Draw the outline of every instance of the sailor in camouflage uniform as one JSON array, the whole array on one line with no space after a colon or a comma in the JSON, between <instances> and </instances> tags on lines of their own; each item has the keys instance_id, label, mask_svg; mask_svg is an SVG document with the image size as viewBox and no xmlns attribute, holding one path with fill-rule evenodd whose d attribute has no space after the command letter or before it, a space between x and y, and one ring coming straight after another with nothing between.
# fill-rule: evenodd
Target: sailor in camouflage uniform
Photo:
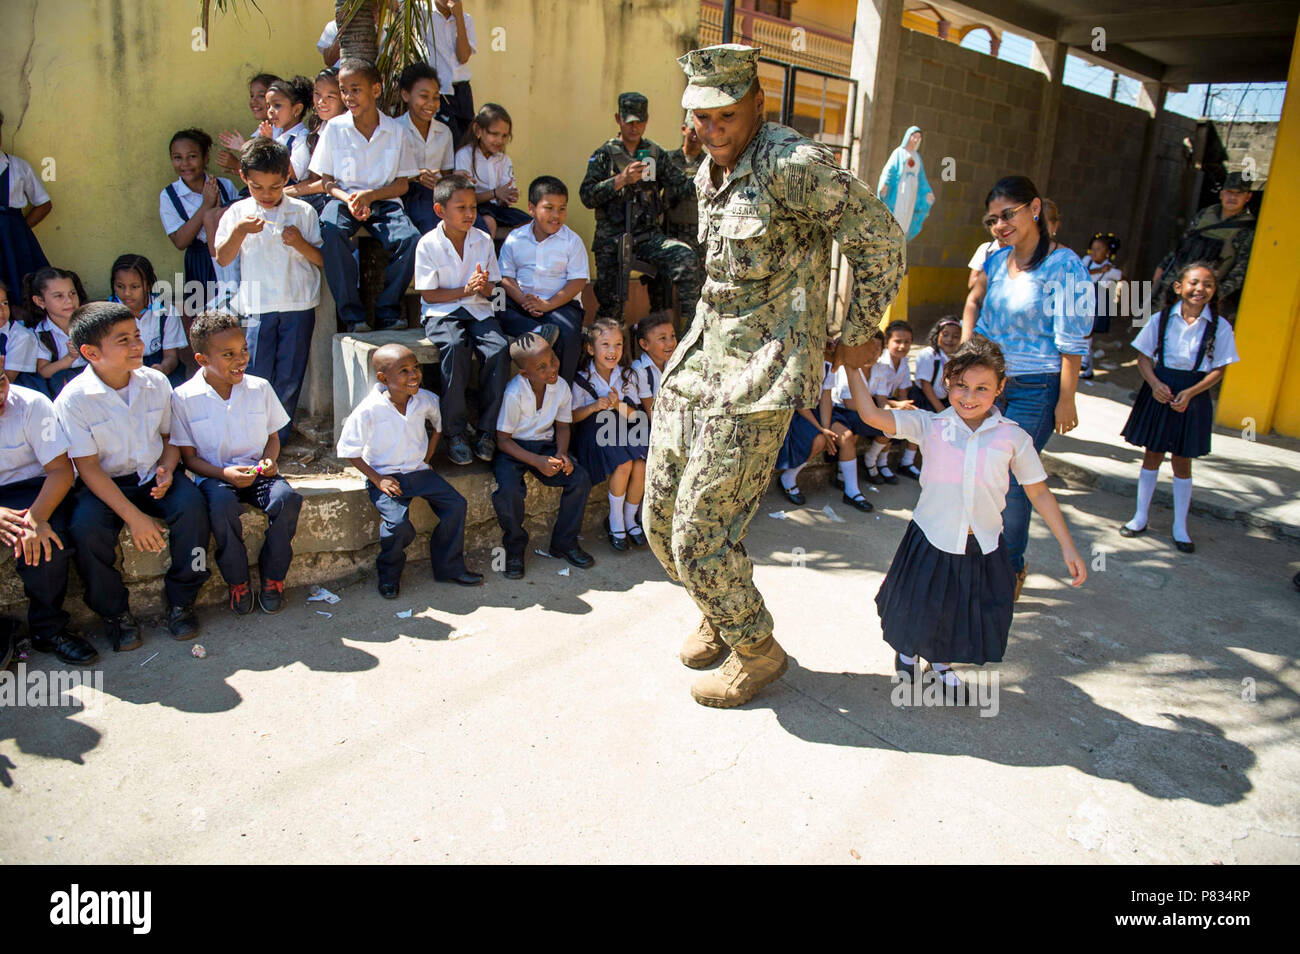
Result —
<instances>
[{"instance_id":1,"label":"sailor in camouflage uniform","mask_svg":"<svg viewBox=\"0 0 1300 954\"><path fill-rule=\"evenodd\" d=\"M618 241L625 231L632 231L635 257L652 264L675 285L684 321L694 314L702 281L696 259L689 245L670 239L663 231L663 208L694 194L694 183L667 159L669 154L654 142L643 137L648 114L647 97L632 91L619 95L616 119L621 132L593 152L578 193L583 205L595 211L596 223L592 243L596 270L595 293L599 304L598 317L613 317L618 304ZM627 201L632 199L630 229L627 220ZM635 158L639 150L649 153L645 160ZM657 308L667 308L667 302L658 302Z\"/></svg>"},{"instance_id":2,"label":"sailor in camouflage uniform","mask_svg":"<svg viewBox=\"0 0 1300 954\"><path fill-rule=\"evenodd\" d=\"M695 253L699 269L703 269L704 260L703 251L698 238L698 209L693 181L704 158L705 153L696 132L689 112L686 112L682 128L683 146L668 154L669 161L682 171L684 177L693 183L689 195L668 206L666 211L665 232L671 238L682 241L689 245ZM690 313L686 315L687 321L694 313ZM692 150L692 154L687 153L688 147Z\"/></svg>"},{"instance_id":3,"label":"sailor in camouflage uniform","mask_svg":"<svg viewBox=\"0 0 1300 954\"><path fill-rule=\"evenodd\" d=\"M866 363L869 337L896 293L904 270L905 239L895 219L869 186L835 164L831 150L788 128L763 121L763 95L756 82L757 49L731 44L696 50L679 59L689 79L682 106L693 111L695 126L709 154L695 178L707 275L696 317L664 370L651 438L643 525L654 552L672 578L682 583L701 609L704 618L681 652L684 664L702 669L731 647L723 667L695 681L691 693L699 703L723 708L741 704L786 671L787 656L773 637L773 620L752 580L752 566L741 541L767 487L793 412L817 402L826 329L832 243L836 241L854 270L853 292L842 331L841 358L853 368Z\"/></svg>"}]
</instances>

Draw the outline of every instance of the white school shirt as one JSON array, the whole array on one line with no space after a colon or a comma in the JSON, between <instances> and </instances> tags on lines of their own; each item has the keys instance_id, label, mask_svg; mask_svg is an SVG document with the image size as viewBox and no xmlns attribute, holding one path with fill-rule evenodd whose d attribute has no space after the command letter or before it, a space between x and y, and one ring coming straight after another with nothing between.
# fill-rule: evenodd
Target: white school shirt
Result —
<instances>
[{"instance_id":1,"label":"white school shirt","mask_svg":"<svg viewBox=\"0 0 1300 954\"><path fill-rule=\"evenodd\" d=\"M872 369L870 380L870 386L872 395L891 396L900 388L904 390L910 388L912 381L911 371L906 356L901 360L897 368L893 366L891 358L885 352Z\"/></svg>"},{"instance_id":2,"label":"white school shirt","mask_svg":"<svg viewBox=\"0 0 1300 954\"><path fill-rule=\"evenodd\" d=\"M915 380L918 388L923 381L930 383L936 396L941 399L947 397L947 390L943 374L943 370L948 362L948 356L940 349L927 346L918 353L916 360Z\"/></svg>"},{"instance_id":3,"label":"white school shirt","mask_svg":"<svg viewBox=\"0 0 1300 954\"><path fill-rule=\"evenodd\" d=\"M973 270L982 270L987 256L998 250L1001 247L996 239L992 239L987 242L980 245L973 254L967 266Z\"/></svg>"},{"instance_id":4,"label":"white school shirt","mask_svg":"<svg viewBox=\"0 0 1300 954\"><path fill-rule=\"evenodd\" d=\"M0 173L7 169L9 173L8 194L5 198L9 207L21 209L28 205L39 206L51 201L49 196L28 162L18 157L0 151ZM11 294L18 294L18 290L14 289Z\"/></svg>"},{"instance_id":5,"label":"white school shirt","mask_svg":"<svg viewBox=\"0 0 1300 954\"><path fill-rule=\"evenodd\" d=\"M1002 516L1011 473L1024 486L1048 479L1028 433L993 409L979 428L972 432L953 407L938 413L922 410L893 410L896 436L917 444L923 456L920 479L921 492L912 518L932 545L951 554L965 554L968 531L972 531L984 554L995 551L1002 528Z\"/></svg>"},{"instance_id":6,"label":"white school shirt","mask_svg":"<svg viewBox=\"0 0 1300 954\"><path fill-rule=\"evenodd\" d=\"M233 386L228 400L222 398L208 381L201 369L171 393L171 443L179 447L192 447L205 462L218 467L255 465L259 462L269 436L288 424L290 419L267 379L246 373L243 379Z\"/></svg>"},{"instance_id":7,"label":"white school shirt","mask_svg":"<svg viewBox=\"0 0 1300 954\"><path fill-rule=\"evenodd\" d=\"M308 168L312 152L308 145L309 131L304 123L300 122L288 130L277 130L274 139L289 151L292 176L296 180L301 181L308 173Z\"/></svg>"},{"instance_id":8,"label":"white school shirt","mask_svg":"<svg viewBox=\"0 0 1300 954\"><path fill-rule=\"evenodd\" d=\"M502 151L487 157L476 144L467 144L456 151L454 159L455 170L468 176L475 184L476 192L488 191L511 182L515 178L512 160Z\"/></svg>"},{"instance_id":9,"label":"white school shirt","mask_svg":"<svg viewBox=\"0 0 1300 954\"><path fill-rule=\"evenodd\" d=\"M10 319L0 329L0 336L6 340L5 371L35 372L38 341L33 331L21 323Z\"/></svg>"},{"instance_id":10,"label":"white school shirt","mask_svg":"<svg viewBox=\"0 0 1300 954\"><path fill-rule=\"evenodd\" d=\"M432 29L424 35L425 44L431 55L430 65L435 67L442 95L452 95L452 83L471 80L470 60L461 65L456 56L457 28L454 17L444 17L435 7L431 12L429 24ZM477 39L472 17L465 11L464 16L466 35L472 53L477 53Z\"/></svg>"},{"instance_id":11,"label":"white school shirt","mask_svg":"<svg viewBox=\"0 0 1300 954\"><path fill-rule=\"evenodd\" d=\"M638 384L638 399L656 398L660 388L662 372L647 353L643 353L632 362L632 367L637 376Z\"/></svg>"},{"instance_id":12,"label":"white school shirt","mask_svg":"<svg viewBox=\"0 0 1300 954\"><path fill-rule=\"evenodd\" d=\"M51 401L41 392L16 385L10 385L3 412L0 416L0 487L44 475L44 467L60 455L68 452L68 439L58 421Z\"/></svg>"},{"instance_id":13,"label":"white school shirt","mask_svg":"<svg viewBox=\"0 0 1300 954\"><path fill-rule=\"evenodd\" d=\"M852 396L849 386L848 369L842 365L834 371L831 388L833 404L841 407L855 409L852 405ZM861 380L866 384L869 393L875 393L871 388L871 383L877 376L876 365L872 369L870 376L863 374L860 368L858 372Z\"/></svg>"},{"instance_id":14,"label":"white school shirt","mask_svg":"<svg viewBox=\"0 0 1300 954\"><path fill-rule=\"evenodd\" d=\"M60 359L68 353L70 336L60 328L47 316L37 326L33 334L36 340L36 358L47 361L54 361ZM52 355L42 342L40 337L43 332L49 332L53 337L57 353ZM70 367L86 367L86 360L78 354Z\"/></svg>"},{"instance_id":15,"label":"white school shirt","mask_svg":"<svg viewBox=\"0 0 1300 954\"><path fill-rule=\"evenodd\" d=\"M350 111L335 117L322 128L309 165L309 170L323 176L328 175L334 178L338 187L349 193L365 190L376 190L389 185L399 178L409 178L418 174L413 148L398 121L379 111L379 123L368 141L356 128L354 117Z\"/></svg>"},{"instance_id":16,"label":"white school shirt","mask_svg":"<svg viewBox=\"0 0 1300 954\"><path fill-rule=\"evenodd\" d=\"M1162 358L1165 366L1175 370L1192 370L1203 334L1208 328L1210 309L1206 305L1197 320L1189 326L1182 317L1180 300L1171 310L1167 324ZM1206 355L1196 370L1207 372L1239 361L1232 325L1219 316L1212 356ZM1149 318L1133 342L1134 348L1154 361L1159 329L1159 314Z\"/></svg>"},{"instance_id":17,"label":"white school shirt","mask_svg":"<svg viewBox=\"0 0 1300 954\"><path fill-rule=\"evenodd\" d=\"M188 344L180 316L174 308L168 308L160 297L153 297L141 315L136 316L137 327L144 345L146 355L150 355L169 349L185 349Z\"/></svg>"},{"instance_id":18,"label":"white school shirt","mask_svg":"<svg viewBox=\"0 0 1300 954\"><path fill-rule=\"evenodd\" d=\"M596 392L596 399L575 380L571 387L571 411L593 404L597 398L602 398L612 392L617 394L620 399L626 398L639 407L640 393L637 376L629 373L625 380L621 367L616 367L611 375L611 381L606 381L593 366L577 372L577 376L590 383Z\"/></svg>"},{"instance_id":19,"label":"white school shirt","mask_svg":"<svg viewBox=\"0 0 1300 954\"><path fill-rule=\"evenodd\" d=\"M539 408L530 382L521 374L512 378L505 390L497 424L497 430L508 433L516 440L549 441L554 440L554 423L572 423L572 395L568 384L561 378L554 384L548 384L544 392L542 404Z\"/></svg>"},{"instance_id":20,"label":"white school shirt","mask_svg":"<svg viewBox=\"0 0 1300 954\"><path fill-rule=\"evenodd\" d=\"M68 382L54 403L56 414L68 437L70 458L97 456L101 467L108 476L115 478L134 473L141 485L153 478L155 467L163 452L163 437L171 431L171 387L164 374L154 369L143 367L132 371L125 398L102 382L92 366Z\"/></svg>"},{"instance_id":21,"label":"white school shirt","mask_svg":"<svg viewBox=\"0 0 1300 954\"><path fill-rule=\"evenodd\" d=\"M279 206L267 209L251 197L235 202L219 224L216 242L220 244L230 237L242 217L254 214L267 222L262 231L245 236L239 250L240 283L230 306L243 315L255 315L313 309L320 303L321 271L300 253L282 242L285 227L295 226L308 243L318 248L322 245L319 218L314 208L300 199L284 195Z\"/></svg>"},{"instance_id":22,"label":"white school shirt","mask_svg":"<svg viewBox=\"0 0 1300 954\"><path fill-rule=\"evenodd\" d=\"M182 219L178 214L165 188L160 192L159 201L160 218L165 232L169 237L183 226L191 218L202 203L202 193L191 191L179 177L171 185L186 212L186 217ZM230 180L222 177L217 177L219 182L224 188L224 197L232 200L236 198L238 191ZM205 228L201 227L195 238L206 242L207 236Z\"/></svg>"},{"instance_id":23,"label":"white school shirt","mask_svg":"<svg viewBox=\"0 0 1300 954\"><path fill-rule=\"evenodd\" d=\"M338 28L336 20L330 19L325 26L320 37L317 42L316 47L319 52L323 54L329 47L333 45L338 36Z\"/></svg>"},{"instance_id":24,"label":"white school shirt","mask_svg":"<svg viewBox=\"0 0 1300 954\"><path fill-rule=\"evenodd\" d=\"M396 119L410 140L417 168L438 171L454 168L454 138L449 126L435 118L430 121L427 138L421 133L412 121L409 110Z\"/></svg>"},{"instance_id":25,"label":"white school shirt","mask_svg":"<svg viewBox=\"0 0 1300 954\"><path fill-rule=\"evenodd\" d=\"M359 458L381 475L401 474L432 469L425 459L430 437L424 424L427 420L435 432L441 431L440 403L438 397L426 389L421 389L409 399L405 413L399 412L388 396L388 387L377 383L346 419L337 446L337 456L344 458Z\"/></svg>"},{"instance_id":26,"label":"white school shirt","mask_svg":"<svg viewBox=\"0 0 1300 954\"><path fill-rule=\"evenodd\" d=\"M421 237L417 245L415 259L414 286L417 291L445 289L463 289L474 273L476 265L484 265L492 282L500 282L500 272L492 239L485 231L471 227L467 233L464 244L464 258L460 256L446 235L444 224L441 220L435 228ZM490 318L493 313L493 302L478 295L470 295L448 302L433 303L421 301L422 318L447 315L459 308L464 308L477 319Z\"/></svg>"},{"instance_id":27,"label":"white school shirt","mask_svg":"<svg viewBox=\"0 0 1300 954\"><path fill-rule=\"evenodd\" d=\"M534 226L530 225L512 230L506 237L501 250L500 265L501 274L515 280L525 294L533 294L545 300L560 291L569 280L589 278L588 254L582 239L566 225L539 242L534 234Z\"/></svg>"}]
</instances>

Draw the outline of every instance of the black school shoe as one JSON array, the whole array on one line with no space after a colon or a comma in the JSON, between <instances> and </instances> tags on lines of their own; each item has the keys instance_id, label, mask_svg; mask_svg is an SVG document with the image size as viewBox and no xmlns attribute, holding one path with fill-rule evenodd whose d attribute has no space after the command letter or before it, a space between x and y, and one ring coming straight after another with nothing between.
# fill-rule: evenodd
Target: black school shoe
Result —
<instances>
[{"instance_id":1,"label":"black school shoe","mask_svg":"<svg viewBox=\"0 0 1300 954\"><path fill-rule=\"evenodd\" d=\"M896 485L900 482L898 476L891 471L893 470L888 470L887 466L881 466L879 469L879 476L884 483L891 485Z\"/></svg>"},{"instance_id":2,"label":"black school shoe","mask_svg":"<svg viewBox=\"0 0 1300 954\"><path fill-rule=\"evenodd\" d=\"M842 496L842 501L851 506L864 513L874 511L874 506L860 493L855 497L850 497L846 492Z\"/></svg>"},{"instance_id":3,"label":"black school shoe","mask_svg":"<svg viewBox=\"0 0 1300 954\"><path fill-rule=\"evenodd\" d=\"M237 615L246 615L252 612L254 605L254 598L249 582L228 586L228 601L230 609Z\"/></svg>"},{"instance_id":4,"label":"black school shoe","mask_svg":"<svg viewBox=\"0 0 1300 954\"><path fill-rule=\"evenodd\" d=\"M448 456L452 463L463 466L471 463L473 459L473 454L466 438L462 435L456 435L450 438L448 446Z\"/></svg>"},{"instance_id":5,"label":"black school shoe","mask_svg":"<svg viewBox=\"0 0 1300 954\"><path fill-rule=\"evenodd\" d=\"M384 598L389 600L396 599L400 592L400 585L397 583L386 583L380 582L377 587L379 595Z\"/></svg>"},{"instance_id":6,"label":"black school shoe","mask_svg":"<svg viewBox=\"0 0 1300 954\"><path fill-rule=\"evenodd\" d=\"M1118 532L1122 537L1129 538L1139 536L1147 531L1146 525L1139 529L1132 529L1125 524L1120 527Z\"/></svg>"},{"instance_id":7,"label":"black school shoe","mask_svg":"<svg viewBox=\"0 0 1300 954\"><path fill-rule=\"evenodd\" d=\"M283 580L262 579L257 600L264 613L271 614L278 613L282 607L284 589L285 585Z\"/></svg>"},{"instance_id":8,"label":"black school shoe","mask_svg":"<svg viewBox=\"0 0 1300 954\"><path fill-rule=\"evenodd\" d=\"M167 621L167 628L174 639L181 641L190 639L197 635L199 626L192 602L189 604L169 606Z\"/></svg>"},{"instance_id":9,"label":"black school shoe","mask_svg":"<svg viewBox=\"0 0 1300 954\"><path fill-rule=\"evenodd\" d=\"M914 464L900 465L899 474L910 479L919 480L920 474L920 470Z\"/></svg>"},{"instance_id":10,"label":"black school shoe","mask_svg":"<svg viewBox=\"0 0 1300 954\"><path fill-rule=\"evenodd\" d=\"M506 579L515 580L522 579L525 574L525 560L523 555L508 555L506 559L505 569L503 574Z\"/></svg>"},{"instance_id":11,"label":"black school shoe","mask_svg":"<svg viewBox=\"0 0 1300 954\"><path fill-rule=\"evenodd\" d=\"M627 533L628 539L634 547L644 547L648 545L648 541L643 532L640 526L634 526L628 529Z\"/></svg>"},{"instance_id":12,"label":"black school shoe","mask_svg":"<svg viewBox=\"0 0 1300 954\"><path fill-rule=\"evenodd\" d=\"M881 485L886 482L885 478L881 475L878 467L865 467L865 478L871 485ZM842 480L839 485L842 487Z\"/></svg>"},{"instance_id":13,"label":"black school shoe","mask_svg":"<svg viewBox=\"0 0 1300 954\"><path fill-rule=\"evenodd\" d=\"M928 662L922 675L923 680L928 679L937 680L941 689L942 701L945 706L964 706L969 705L969 698L967 688L964 682L959 681L958 686L952 686L943 680L941 672L954 672L951 669L940 671L934 669Z\"/></svg>"},{"instance_id":14,"label":"black school shoe","mask_svg":"<svg viewBox=\"0 0 1300 954\"><path fill-rule=\"evenodd\" d=\"M806 497L797 487L791 488L787 488L778 481L782 493L789 502L797 506L803 506L806 502Z\"/></svg>"},{"instance_id":15,"label":"black school shoe","mask_svg":"<svg viewBox=\"0 0 1300 954\"><path fill-rule=\"evenodd\" d=\"M901 660L900 654L895 652L895 671L900 680L905 680L910 683L914 683L916 679L916 667L915 656L913 664L904 664Z\"/></svg>"},{"instance_id":16,"label":"black school shoe","mask_svg":"<svg viewBox=\"0 0 1300 954\"><path fill-rule=\"evenodd\" d=\"M563 559L572 565L579 568L587 568L594 565L595 559L575 543L572 547L562 550L551 546L548 551L550 556Z\"/></svg>"},{"instance_id":17,"label":"black school shoe","mask_svg":"<svg viewBox=\"0 0 1300 954\"><path fill-rule=\"evenodd\" d=\"M104 618L105 634L115 652L125 652L137 649L142 645L141 632L138 623L129 611L117 616Z\"/></svg>"},{"instance_id":18,"label":"black school shoe","mask_svg":"<svg viewBox=\"0 0 1300 954\"><path fill-rule=\"evenodd\" d=\"M496 450L495 441L493 435L489 432L482 432L477 439L474 450L474 454L481 460L489 463L493 460Z\"/></svg>"},{"instance_id":19,"label":"black school shoe","mask_svg":"<svg viewBox=\"0 0 1300 954\"><path fill-rule=\"evenodd\" d=\"M1181 541L1174 539L1173 541L1175 546L1180 552L1189 554L1195 552L1195 544L1191 541Z\"/></svg>"},{"instance_id":20,"label":"black school shoe","mask_svg":"<svg viewBox=\"0 0 1300 954\"><path fill-rule=\"evenodd\" d=\"M484 575L472 571L466 570L465 572L456 576L439 578L434 577L441 582L450 582L461 586L470 587L480 586L484 583Z\"/></svg>"},{"instance_id":21,"label":"black school shoe","mask_svg":"<svg viewBox=\"0 0 1300 954\"><path fill-rule=\"evenodd\" d=\"M87 640L64 629L50 636L32 636L32 647L41 652L54 654L62 662L75 665L88 665L98 660L99 654Z\"/></svg>"},{"instance_id":22,"label":"black school shoe","mask_svg":"<svg viewBox=\"0 0 1300 954\"><path fill-rule=\"evenodd\" d=\"M376 320L376 331L382 331L405 330L408 328L408 323L405 319L399 318L393 318L384 320Z\"/></svg>"}]
</instances>

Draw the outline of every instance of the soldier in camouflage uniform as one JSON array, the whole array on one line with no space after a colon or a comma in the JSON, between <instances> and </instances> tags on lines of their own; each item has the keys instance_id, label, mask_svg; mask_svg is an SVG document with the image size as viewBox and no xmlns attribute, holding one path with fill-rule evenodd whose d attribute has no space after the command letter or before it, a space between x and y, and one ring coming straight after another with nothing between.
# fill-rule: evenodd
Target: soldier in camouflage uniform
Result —
<instances>
[{"instance_id":1,"label":"soldier in camouflage uniform","mask_svg":"<svg viewBox=\"0 0 1300 954\"><path fill-rule=\"evenodd\" d=\"M583 205L595 211L596 223L592 244L596 270L595 293L599 304L598 317L613 317L618 304L618 240L627 230L633 234L635 256L658 267L660 277L668 278L675 286L684 321L694 314L702 280L692 248L663 234L663 207L694 193L694 184L668 161L668 153L643 135L648 115L648 101L640 93L626 92L619 95L616 119L621 132L593 152L578 193ZM627 201L632 200L630 225L627 221ZM666 302L656 302L655 308L668 307ZM639 152L646 154L643 159L636 158Z\"/></svg>"},{"instance_id":2,"label":"soldier in camouflage uniform","mask_svg":"<svg viewBox=\"0 0 1300 954\"><path fill-rule=\"evenodd\" d=\"M651 436L643 525L654 552L672 578L685 585L704 617L682 650L683 663L701 669L731 647L723 667L695 681L691 693L699 703L724 708L743 703L786 671L787 656L772 636L774 622L752 580L752 565L741 542L768 484L793 411L817 403L825 338L832 243L836 241L854 270L853 294L842 331L841 357L848 367L866 364L869 336L897 292L904 268L905 241L896 220L870 187L836 165L829 149L781 125L763 122L763 95L756 82L757 49L730 44L693 51L679 60L690 80L682 99L709 154L695 177L708 280L693 322L664 371Z\"/></svg>"},{"instance_id":3,"label":"soldier in camouflage uniform","mask_svg":"<svg viewBox=\"0 0 1300 954\"><path fill-rule=\"evenodd\" d=\"M682 126L683 146L668 154L669 162L681 170L683 175L692 185L689 195L668 206L666 213L666 234L691 246L703 278L704 256L698 237L698 208L693 181L704 158L704 152L688 111ZM687 321L694 316L686 313Z\"/></svg>"}]
</instances>

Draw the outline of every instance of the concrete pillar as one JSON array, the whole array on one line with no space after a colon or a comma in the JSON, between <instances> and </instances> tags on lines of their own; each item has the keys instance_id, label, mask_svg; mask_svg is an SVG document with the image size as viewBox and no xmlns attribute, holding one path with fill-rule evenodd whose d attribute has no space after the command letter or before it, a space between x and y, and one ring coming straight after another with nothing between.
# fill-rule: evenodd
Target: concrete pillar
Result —
<instances>
[{"instance_id":1,"label":"concrete pillar","mask_svg":"<svg viewBox=\"0 0 1300 954\"><path fill-rule=\"evenodd\" d=\"M1294 264L1300 256L1300 94L1300 27L1295 36L1284 103L1244 289L1234 330L1241 363L1228 368L1219 399L1217 421L1223 427L1266 433L1271 430L1291 437L1300 437L1300 403L1293 398L1300 386L1300 282Z\"/></svg>"},{"instance_id":2,"label":"concrete pillar","mask_svg":"<svg viewBox=\"0 0 1300 954\"><path fill-rule=\"evenodd\" d=\"M1050 171L1054 149L1067 47L1062 43L1053 40L1036 42L1032 65L1046 73L1048 80L1040 100L1037 126L1038 130L1030 176L1042 196L1050 196Z\"/></svg>"},{"instance_id":3,"label":"concrete pillar","mask_svg":"<svg viewBox=\"0 0 1300 954\"><path fill-rule=\"evenodd\" d=\"M1147 228L1151 218L1151 190L1159 149L1159 127L1163 119L1163 111L1168 88L1164 83L1144 82L1139 99L1139 107L1148 109L1151 115L1145 131L1142 155L1139 165L1139 173L1133 198L1129 204L1131 219L1127 234L1133 237L1135 247L1129 257L1132 266L1142 271L1136 276L1145 280L1154 270L1154 264L1149 268L1144 268L1147 259L1152 257L1150 249L1146 248Z\"/></svg>"}]
</instances>

